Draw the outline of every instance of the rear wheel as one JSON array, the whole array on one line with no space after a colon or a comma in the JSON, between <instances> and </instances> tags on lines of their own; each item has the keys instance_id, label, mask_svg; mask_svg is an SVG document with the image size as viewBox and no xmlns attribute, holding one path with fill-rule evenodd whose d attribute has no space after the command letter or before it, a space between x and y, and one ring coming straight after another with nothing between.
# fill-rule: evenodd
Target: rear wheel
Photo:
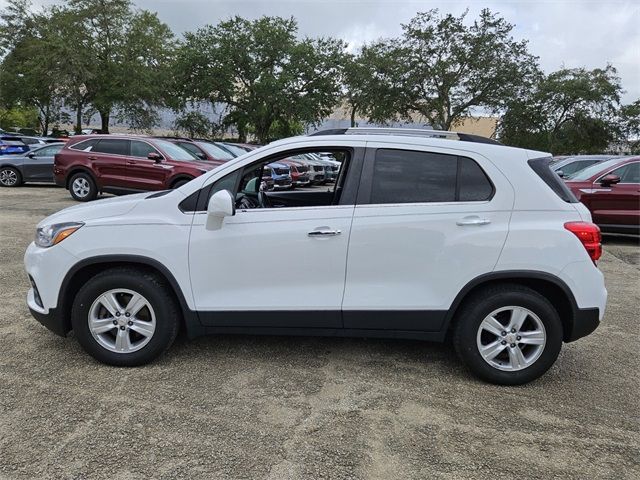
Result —
<instances>
[{"instance_id":1,"label":"rear wheel","mask_svg":"<svg viewBox=\"0 0 640 480\"><path fill-rule=\"evenodd\" d=\"M182 186L189 182L192 179L182 179L178 180L174 183L173 183L171 188L174 189L180 188Z\"/></svg>"},{"instance_id":2,"label":"rear wheel","mask_svg":"<svg viewBox=\"0 0 640 480\"><path fill-rule=\"evenodd\" d=\"M22 177L19 171L12 167L2 167L0 170L0 185L4 187L16 187L22 185Z\"/></svg>"},{"instance_id":3,"label":"rear wheel","mask_svg":"<svg viewBox=\"0 0 640 480\"><path fill-rule=\"evenodd\" d=\"M558 313L547 299L532 289L518 285L503 285L485 289L466 301L457 316L453 339L457 353L472 372L482 379L492 383L507 385L515 385L527 383L543 375L553 364L557 358L561 349L563 334L562 326Z\"/></svg>"},{"instance_id":4,"label":"rear wheel","mask_svg":"<svg viewBox=\"0 0 640 480\"><path fill-rule=\"evenodd\" d=\"M92 200L96 198L98 192L97 187L92 177L86 173L78 173L73 175L69 182L69 191L71 195L75 200L84 202Z\"/></svg>"},{"instance_id":5,"label":"rear wheel","mask_svg":"<svg viewBox=\"0 0 640 480\"><path fill-rule=\"evenodd\" d=\"M129 268L114 268L101 273L94 277L81 288L76 297L72 309L72 326L80 344L88 353L101 362L118 366L136 366L145 364L155 359L169 348L177 335L180 315L177 305L169 288L161 278L154 274Z\"/></svg>"}]
</instances>

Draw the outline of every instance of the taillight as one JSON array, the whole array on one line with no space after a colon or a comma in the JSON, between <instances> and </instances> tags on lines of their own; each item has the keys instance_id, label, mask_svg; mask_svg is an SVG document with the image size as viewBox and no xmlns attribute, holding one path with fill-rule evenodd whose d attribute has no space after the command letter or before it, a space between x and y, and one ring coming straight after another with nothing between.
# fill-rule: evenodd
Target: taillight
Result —
<instances>
[{"instance_id":1,"label":"taillight","mask_svg":"<svg viewBox=\"0 0 640 480\"><path fill-rule=\"evenodd\" d=\"M592 223L586 222L566 222L564 227L578 237L581 242L587 251L591 259L595 262L601 257L602 251L601 239L602 239L600 230L598 226Z\"/></svg>"}]
</instances>

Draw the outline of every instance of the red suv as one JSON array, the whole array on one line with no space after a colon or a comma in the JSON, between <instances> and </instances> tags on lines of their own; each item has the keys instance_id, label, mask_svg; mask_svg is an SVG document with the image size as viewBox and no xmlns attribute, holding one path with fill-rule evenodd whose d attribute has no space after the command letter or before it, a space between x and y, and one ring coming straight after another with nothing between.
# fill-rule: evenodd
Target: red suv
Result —
<instances>
[{"instance_id":1,"label":"red suv","mask_svg":"<svg viewBox=\"0 0 640 480\"><path fill-rule=\"evenodd\" d=\"M594 222L604 231L615 233L640 233L640 157L618 158L594 164L580 171L565 179L567 185L581 202L590 210Z\"/></svg>"},{"instance_id":2,"label":"red suv","mask_svg":"<svg viewBox=\"0 0 640 480\"><path fill-rule=\"evenodd\" d=\"M107 135L73 136L55 157L54 166L54 176L56 184L67 188L73 198L79 201L88 201L94 199L100 191L119 194L175 188L216 167L213 163L201 161L188 151L168 141L150 137Z\"/></svg>"}]
</instances>

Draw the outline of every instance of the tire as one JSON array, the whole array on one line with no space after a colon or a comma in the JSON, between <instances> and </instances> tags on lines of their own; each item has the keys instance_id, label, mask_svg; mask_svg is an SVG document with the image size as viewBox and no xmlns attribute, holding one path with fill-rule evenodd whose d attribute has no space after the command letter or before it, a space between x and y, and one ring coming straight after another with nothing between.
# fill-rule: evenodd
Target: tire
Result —
<instances>
[{"instance_id":1,"label":"tire","mask_svg":"<svg viewBox=\"0 0 640 480\"><path fill-rule=\"evenodd\" d=\"M72 307L71 320L75 335L83 349L97 360L110 365L126 367L140 366L149 363L167 351L177 336L181 315L172 291L163 279L155 274L133 268L121 267L107 270L98 274L87 282L77 293ZM133 315L127 316L132 311Z\"/></svg>"},{"instance_id":2,"label":"tire","mask_svg":"<svg viewBox=\"0 0 640 480\"><path fill-rule=\"evenodd\" d=\"M18 170L12 167L6 167L0 168L0 186L5 187L18 187L23 183L21 174Z\"/></svg>"},{"instance_id":3,"label":"tire","mask_svg":"<svg viewBox=\"0 0 640 480\"><path fill-rule=\"evenodd\" d=\"M558 313L547 299L532 289L515 284L504 284L483 289L464 302L456 316L453 334L453 343L457 353L463 362L476 376L488 382L503 385L518 385L527 383L536 379L545 373L555 362L561 349L563 338L563 328ZM519 328L513 332L509 327L514 318L524 319ZM500 324L493 323L492 318L497 320Z\"/></svg>"},{"instance_id":4,"label":"tire","mask_svg":"<svg viewBox=\"0 0 640 480\"><path fill-rule=\"evenodd\" d=\"M75 200L85 202L93 200L97 197L97 187L91 175L82 172L73 175L69 182L69 191L71 195Z\"/></svg>"},{"instance_id":5,"label":"tire","mask_svg":"<svg viewBox=\"0 0 640 480\"><path fill-rule=\"evenodd\" d=\"M192 180L190 179L181 179L179 180L178 180L173 184L171 188L174 189L180 188L182 186Z\"/></svg>"}]
</instances>

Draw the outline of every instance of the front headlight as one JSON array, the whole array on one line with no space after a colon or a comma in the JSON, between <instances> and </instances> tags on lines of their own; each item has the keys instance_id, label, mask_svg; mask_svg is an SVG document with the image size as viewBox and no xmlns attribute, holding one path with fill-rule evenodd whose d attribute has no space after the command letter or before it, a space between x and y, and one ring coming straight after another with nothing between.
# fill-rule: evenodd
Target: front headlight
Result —
<instances>
[{"instance_id":1,"label":"front headlight","mask_svg":"<svg viewBox=\"0 0 640 480\"><path fill-rule=\"evenodd\" d=\"M37 228L35 239L36 246L47 248L57 244L72 234L85 224L84 223L78 222L67 222L69 223L64 223L49 225Z\"/></svg>"}]
</instances>

